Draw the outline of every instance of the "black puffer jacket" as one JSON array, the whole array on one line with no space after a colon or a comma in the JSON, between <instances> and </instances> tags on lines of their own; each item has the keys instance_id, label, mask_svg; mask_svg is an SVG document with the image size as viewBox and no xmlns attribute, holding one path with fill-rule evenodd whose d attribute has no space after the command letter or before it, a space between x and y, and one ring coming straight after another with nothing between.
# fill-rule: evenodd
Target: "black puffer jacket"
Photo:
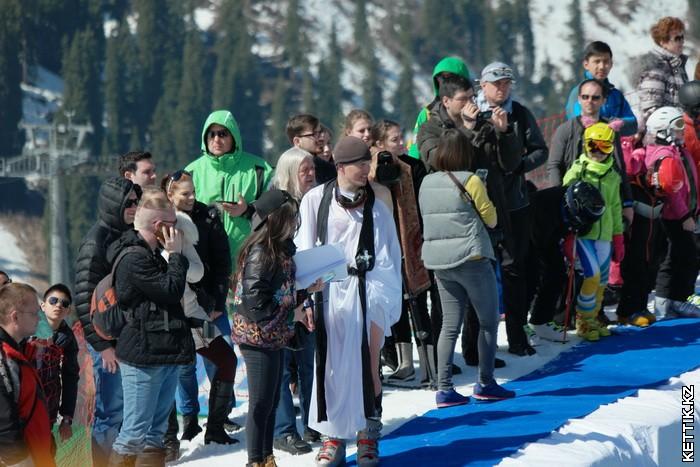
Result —
<instances>
[{"instance_id":1,"label":"black puffer jacket","mask_svg":"<svg viewBox=\"0 0 700 467\"><path fill-rule=\"evenodd\" d=\"M216 207L208 207L200 202L195 202L193 209L189 214L198 229L199 239L195 248L204 266L204 276L197 284L193 284L193 288L196 292L201 306L207 311L225 311L225 304L230 284L230 277L232 269L228 239Z\"/></svg>"},{"instance_id":2,"label":"black puffer jacket","mask_svg":"<svg viewBox=\"0 0 700 467\"><path fill-rule=\"evenodd\" d=\"M106 254L108 246L120 237L129 227L123 220L124 206L129 193L134 185L129 180L115 177L104 182L100 188L98 208L98 220L91 228L83 240L77 255L75 285L75 300L76 308L87 342L97 351L102 351L110 346L114 346L115 342L102 340L95 332L91 322L89 313L91 297L98 282L111 272L111 264L107 259Z\"/></svg>"},{"instance_id":3,"label":"black puffer jacket","mask_svg":"<svg viewBox=\"0 0 700 467\"><path fill-rule=\"evenodd\" d=\"M118 241L111 245L107 257L111 262L122 249L132 246L140 247L135 251L126 254L119 263L115 271L115 286L117 301L129 318L117 341L116 352L118 359L133 365L174 365L189 364L194 361L194 344L181 303L186 283L186 273L189 266L188 260L181 254L171 254L167 263L158 250L153 251L135 230L129 230L122 235Z\"/></svg>"}]
</instances>

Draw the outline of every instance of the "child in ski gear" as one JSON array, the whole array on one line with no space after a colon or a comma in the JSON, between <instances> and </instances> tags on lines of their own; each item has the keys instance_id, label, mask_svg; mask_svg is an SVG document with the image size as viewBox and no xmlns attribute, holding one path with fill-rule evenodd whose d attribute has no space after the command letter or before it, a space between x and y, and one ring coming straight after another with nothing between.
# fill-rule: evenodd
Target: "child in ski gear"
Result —
<instances>
[{"instance_id":1,"label":"child in ski gear","mask_svg":"<svg viewBox=\"0 0 700 467\"><path fill-rule=\"evenodd\" d=\"M584 133L584 151L565 174L563 182L567 185L577 180L583 180L598 188L604 198L606 208L601 218L594 224L589 232L576 239L576 256L583 270L584 280L577 298L576 313L576 326L578 335L589 341L596 341L602 336L610 336L610 330L596 318L602 305L603 296L608 278L611 257L620 262L624 257L624 247L621 198L620 193L621 178L614 166L614 161L611 155L614 150L615 133L607 124L599 122L588 127Z\"/></svg>"}]
</instances>

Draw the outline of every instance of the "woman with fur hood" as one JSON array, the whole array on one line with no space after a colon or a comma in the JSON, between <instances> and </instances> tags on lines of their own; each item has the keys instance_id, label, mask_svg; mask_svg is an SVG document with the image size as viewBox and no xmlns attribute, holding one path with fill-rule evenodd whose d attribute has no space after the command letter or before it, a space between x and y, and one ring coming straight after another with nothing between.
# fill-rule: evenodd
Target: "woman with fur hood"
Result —
<instances>
[{"instance_id":1,"label":"woman with fur hood","mask_svg":"<svg viewBox=\"0 0 700 467\"><path fill-rule=\"evenodd\" d=\"M230 257L227 251L213 252L204 251L220 245L227 246L226 237L218 217L200 216L202 208L206 211L206 206L196 202L194 188L191 175L183 170L164 177L161 186L176 210L176 228L183 232L183 254L189 261L183 302L184 312L190 323L197 353L214 363L216 370L211 386L209 398L209 413L204 443L234 444L239 441L228 436L224 428L228 418L237 362L233 349L224 339L220 331L212 322L223 310L230 271ZM201 431L198 422L197 384L188 380L196 373L184 369L180 371L179 385L183 398L180 408L184 416L183 439L190 440ZM176 458L179 445L176 437L178 429L176 413L173 407L165 442L169 449L169 456ZM208 278L220 269L221 273L213 275L226 277L220 280ZM221 238L215 239L209 230L217 231L217 225ZM216 281L224 283L213 287L206 285ZM229 266L219 264L222 257ZM163 251L163 255L167 260L167 252ZM189 390L192 385L195 391Z\"/></svg>"}]
</instances>

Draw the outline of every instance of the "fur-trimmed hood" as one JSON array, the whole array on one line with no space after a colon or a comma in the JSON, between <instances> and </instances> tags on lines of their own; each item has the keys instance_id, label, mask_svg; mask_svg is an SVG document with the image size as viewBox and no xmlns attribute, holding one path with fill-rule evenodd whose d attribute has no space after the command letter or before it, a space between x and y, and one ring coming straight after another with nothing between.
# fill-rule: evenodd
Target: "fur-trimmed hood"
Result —
<instances>
[{"instance_id":1,"label":"fur-trimmed hood","mask_svg":"<svg viewBox=\"0 0 700 467\"><path fill-rule=\"evenodd\" d=\"M178 211L176 213L177 220L176 221L176 228L182 231L184 241L189 244L193 246L197 244L199 240L199 233L197 227L187 213Z\"/></svg>"}]
</instances>

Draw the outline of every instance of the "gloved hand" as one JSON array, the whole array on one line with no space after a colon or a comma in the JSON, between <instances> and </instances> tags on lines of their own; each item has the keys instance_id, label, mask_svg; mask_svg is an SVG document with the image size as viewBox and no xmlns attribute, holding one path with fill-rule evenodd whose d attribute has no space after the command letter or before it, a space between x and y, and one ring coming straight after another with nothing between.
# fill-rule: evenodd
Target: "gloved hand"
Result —
<instances>
[{"instance_id":1,"label":"gloved hand","mask_svg":"<svg viewBox=\"0 0 700 467\"><path fill-rule=\"evenodd\" d=\"M624 120L617 118L608 122L608 126L612 129L618 134L620 130L624 124Z\"/></svg>"},{"instance_id":2,"label":"gloved hand","mask_svg":"<svg viewBox=\"0 0 700 467\"><path fill-rule=\"evenodd\" d=\"M569 232L564 238L562 245L562 251L565 257L569 262L573 262L574 258L575 235L573 232Z\"/></svg>"},{"instance_id":3,"label":"gloved hand","mask_svg":"<svg viewBox=\"0 0 700 467\"><path fill-rule=\"evenodd\" d=\"M613 252L612 256L614 261L618 262L622 262L624 258L625 254L624 238L623 234L617 234L613 235L612 244Z\"/></svg>"}]
</instances>

